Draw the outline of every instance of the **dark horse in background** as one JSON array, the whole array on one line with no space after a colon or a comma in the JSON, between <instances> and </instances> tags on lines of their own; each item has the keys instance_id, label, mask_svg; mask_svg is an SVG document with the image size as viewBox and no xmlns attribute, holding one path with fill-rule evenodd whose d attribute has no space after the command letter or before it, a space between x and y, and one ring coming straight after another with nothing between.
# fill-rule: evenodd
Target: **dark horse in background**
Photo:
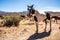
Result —
<instances>
[{"instance_id":1,"label":"dark horse in background","mask_svg":"<svg viewBox=\"0 0 60 40\"><path fill-rule=\"evenodd\" d=\"M54 18L55 19L54 22L58 23L57 20L60 20L60 17L56 16L52 16L51 19Z\"/></svg>"}]
</instances>

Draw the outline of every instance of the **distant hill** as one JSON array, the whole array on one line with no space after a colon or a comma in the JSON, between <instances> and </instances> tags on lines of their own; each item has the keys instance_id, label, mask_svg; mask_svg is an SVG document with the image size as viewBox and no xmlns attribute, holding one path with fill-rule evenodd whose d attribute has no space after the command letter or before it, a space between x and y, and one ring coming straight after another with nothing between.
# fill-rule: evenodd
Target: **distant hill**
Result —
<instances>
[{"instance_id":1,"label":"distant hill","mask_svg":"<svg viewBox=\"0 0 60 40\"><path fill-rule=\"evenodd\" d=\"M25 14L27 14L27 11L19 12L8 12L0 11L0 14L6 13L4 14L11 13L9 14L14 13Z\"/></svg>"},{"instance_id":2,"label":"distant hill","mask_svg":"<svg viewBox=\"0 0 60 40\"><path fill-rule=\"evenodd\" d=\"M45 13L48 13L52 16L60 16L60 12L55 12L49 11L45 11Z\"/></svg>"},{"instance_id":3,"label":"distant hill","mask_svg":"<svg viewBox=\"0 0 60 40\"><path fill-rule=\"evenodd\" d=\"M0 15L7 16L16 16L25 15L26 16L27 15L27 11L19 12L8 12L0 11Z\"/></svg>"},{"instance_id":4,"label":"distant hill","mask_svg":"<svg viewBox=\"0 0 60 40\"><path fill-rule=\"evenodd\" d=\"M2 13L6 13L4 11L0 11L0 15Z\"/></svg>"},{"instance_id":5,"label":"distant hill","mask_svg":"<svg viewBox=\"0 0 60 40\"><path fill-rule=\"evenodd\" d=\"M16 16L17 15L18 16L23 15L27 16L28 11L27 13L27 11L19 12L10 12L0 11L0 15L9 16L14 16L12 15ZM47 12L52 16L60 16L60 12L55 12L49 11L45 11L46 14ZM39 16L46 16L43 14L39 14Z\"/></svg>"}]
</instances>

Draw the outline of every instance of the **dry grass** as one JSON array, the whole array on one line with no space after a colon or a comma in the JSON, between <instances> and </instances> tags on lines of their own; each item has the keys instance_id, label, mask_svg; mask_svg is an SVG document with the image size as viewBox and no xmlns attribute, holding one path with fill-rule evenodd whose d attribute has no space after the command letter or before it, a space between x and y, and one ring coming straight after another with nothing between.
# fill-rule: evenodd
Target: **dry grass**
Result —
<instances>
[{"instance_id":1,"label":"dry grass","mask_svg":"<svg viewBox=\"0 0 60 40\"><path fill-rule=\"evenodd\" d=\"M35 22L31 21L28 20L30 19L26 20L25 19L23 20L18 24L21 24L17 27L9 27L11 28L7 27L0 27L0 40L27 40L30 36L34 34L36 30L36 27ZM59 28L60 24L52 23L52 31L50 35L50 36L39 39L35 39L38 40L60 40L60 29ZM39 25L39 29L38 27L39 31L37 32L41 33L44 32L44 22L40 22ZM49 29L49 24L48 22L47 32ZM30 25L27 23L33 23L35 24Z\"/></svg>"}]
</instances>

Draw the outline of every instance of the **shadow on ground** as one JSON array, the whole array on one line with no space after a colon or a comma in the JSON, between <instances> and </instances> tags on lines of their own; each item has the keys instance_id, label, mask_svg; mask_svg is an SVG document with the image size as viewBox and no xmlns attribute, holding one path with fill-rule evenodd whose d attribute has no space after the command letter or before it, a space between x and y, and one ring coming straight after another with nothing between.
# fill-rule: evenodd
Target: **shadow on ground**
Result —
<instances>
[{"instance_id":1,"label":"shadow on ground","mask_svg":"<svg viewBox=\"0 0 60 40\"><path fill-rule=\"evenodd\" d=\"M27 40L34 40L44 38L44 37L48 37L50 35L51 31L51 30L47 32L37 33L36 33L29 37Z\"/></svg>"}]
</instances>

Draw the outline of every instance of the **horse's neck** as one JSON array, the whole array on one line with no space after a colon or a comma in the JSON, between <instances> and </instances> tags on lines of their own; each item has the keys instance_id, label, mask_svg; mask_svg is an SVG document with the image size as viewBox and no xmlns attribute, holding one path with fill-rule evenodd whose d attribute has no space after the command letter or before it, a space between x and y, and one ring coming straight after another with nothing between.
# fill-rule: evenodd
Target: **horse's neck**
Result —
<instances>
[{"instance_id":1,"label":"horse's neck","mask_svg":"<svg viewBox=\"0 0 60 40\"><path fill-rule=\"evenodd\" d=\"M35 10L35 15L40 15L40 14L38 10Z\"/></svg>"}]
</instances>

